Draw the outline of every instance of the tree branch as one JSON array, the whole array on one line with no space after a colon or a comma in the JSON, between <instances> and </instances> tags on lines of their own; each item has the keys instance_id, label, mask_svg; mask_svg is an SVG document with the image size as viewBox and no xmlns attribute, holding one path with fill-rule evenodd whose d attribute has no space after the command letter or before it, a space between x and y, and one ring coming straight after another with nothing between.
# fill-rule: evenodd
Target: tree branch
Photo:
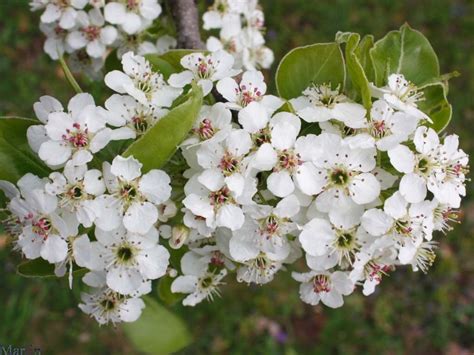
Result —
<instances>
[{"instance_id":1,"label":"tree branch","mask_svg":"<svg viewBox=\"0 0 474 355\"><path fill-rule=\"evenodd\" d=\"M177 28L178 36L178 48L195 49L205 49L205 46L201 39L200 35L199 16L197 7L194 0L168 0L168 2L173 14Z\"/></svg>"}]
</instances>

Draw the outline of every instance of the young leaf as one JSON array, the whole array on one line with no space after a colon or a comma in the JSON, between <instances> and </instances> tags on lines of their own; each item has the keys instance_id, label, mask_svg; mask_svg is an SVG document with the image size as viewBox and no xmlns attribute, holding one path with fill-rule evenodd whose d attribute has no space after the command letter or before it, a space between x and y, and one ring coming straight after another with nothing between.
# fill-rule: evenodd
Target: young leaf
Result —
<instances>
[{"instance_id":1,"label":"young leaf","mask_svg":"<svg viewBox=\"0 0 474 355\"><path fill-rule=\"evenodd\" d=\"M360 95L363 104L366 109L370 109L372 105L371 95L369 86L369 82L362 66L356 53L360 40L360 35L356 33L352 33L346 32L347 33L338 32L336 35L336 41L339 43L346 43L345 48L345 58L347 67L351 82Z\"/></svg>"},{"instance_id":2,"label":"young leaf","mask_svg":"<svg viewBox=\"0 0 474 355\"><path fill-rule=\"evenodd\" d=\"M345 70L344 59L340 48L337 43L324 43L322 44L315 44L294 49L285 55L278 66L276 74L276 84L279 95L285 99L289 99L297 97L301 95L302 91L312 84L332 84L333 88L340 84L342 89L345 83Z\"/></svg>"},{"instance_id":3,"label":"young leaf","mask_svg":"<svg viewBox=\"0 0 474 355\"><path fill-rule=\"evenodd\" d=\"M202 103L202 90L197 85L193 85L193 87L189 94L189 98L183 103L173 109L138 140L131 144L123 154L125 157L133 155L137 159L143 164L143 173L152 169L161 168L171 157L192 128L195 121L199 113Z\"/></svg>"},{"instance_id":4,"label":"young leaf","mask_svg":"<svg viewBox=\"0 0 474 355\"><path fill-rule=\"evenodd\" d=\"M375 76L374 67L370 55L370 50L374 45L374 35L367 35L362 38L356 51L361 65L364 71L369 82L375 82Z\"/></svg>"},{"instance_id":5,"label":"young leaf","mask_svg":"<svg viewBox=\"0 0 474 355\"><path fill-rule=\"evenodd\" d=\"M167 80L171 74L175 73L180 71L179 68L174 67L174 66L165 60L161 58L158 54L148 54L144 56L150 63L155 71L162 73L165 79Z\"/></svg>"},{"instance_id":6,"label":"young leaf","mask_svg":"<svg viewBox=\"0 0 474 355\"><path fill-rule=\"evenodd\" d=\"M447 89L446 84L439 82L437 83L429 84L421 88L424 93L424 100L419 102L419 108L431 118L433 122L430 126L438 132L442 131L450 122L452 115L452 107L449 103L446 96L447 94Z\"/></svg>"},{"instance_id":7,"label":"young leaf","mask_svg":"<svg viewBox=\"0 0 474 355\"><path fill-rule=\"evenodd\" d=\"M180 293L175 293L171 292L171 285L174 280L174 279L168 276L161 277L158 283L158 290L157 288L159 299L168 306L171 306L182 300L184 298L184 294Z\"/></svg>"},{"instance_id":8,"label":"young leaf","mask_svg":"<svg viewBox=\"0 0 474 355\"><path fill-rule=\"evenodd\" d=\"M30 260L23 262L17 266L17 273L24 277L31 278L35 278L56 277L55 272L54 273L55 268L54 264L49 264L45 259L37 258L39 259ZM87 270L84 268L78 268L73 271L74 276L81 276L86 273Z\"/></svg>"},{"instance_id":9,"label":"young leaf","mask_svg":"<svg viewBox=\"0 0 474 355\"><path fill-rule=\"evenodd\" d=\"M27 141L27 130L30 125L41 124L37 120L15 117L0 117L0 180L6 180L15 183L26 173L32 173L42 177L46 176L50 173L50 169L40 160L30 148Z\"/></svg>"},{"instance_id":10,"label":"young leaf","mask_svg":"<svg viewBox=\"0 0 474 355\"><path fill-rule=\"evenodd\" d=\"M141 316L136 322L123 324L123 328L126 334L138 351L145 353L150 354L169 354L180 350L187 346L191 341L191 337L183 321L168 310L149 297L144 297L146 306Z\"/></svg>"},{"instance_id":11,"label":"young leaf","mask_svg":"<svg viewBox=\"0 0 474 355\"><path fill-rule=\"evenodd\" d=\"M374 47L370 51L370 55L372 59L375 71L375 84L382 87L386 82L387 77L393 73L400 73L404 75L406 79L420 87L438 77L440 72L438 59L431 45L424 35L420 32L412 29L409 25L406 24L401 27L399 31L391 31L383 38L375 43Z\"/></svg>"}]
</instances>

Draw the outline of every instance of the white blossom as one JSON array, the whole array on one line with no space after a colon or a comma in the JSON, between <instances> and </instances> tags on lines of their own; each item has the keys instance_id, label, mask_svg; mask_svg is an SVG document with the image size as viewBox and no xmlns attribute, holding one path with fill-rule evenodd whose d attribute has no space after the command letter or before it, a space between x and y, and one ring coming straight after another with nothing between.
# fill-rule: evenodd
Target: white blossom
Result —
<instances>
[{"instance_id":1,"label":"white blossom","mask_svg":"<svg viewBox=\"0 0 474 355\"><path fill-rule=\"evenodd\" d=\"M169 79L169 83L176 88L181 88L189 84L194 80L202 87L204 96L208 95L212 90L214 82L224 78L233 76L238 74L240 71L232 69L234 61L233 57L225 51L217 51L206 56L201 53L193 53L182 57L180 63L186 70L180 73L172 74Z\"/></svg>"}]
</instances>

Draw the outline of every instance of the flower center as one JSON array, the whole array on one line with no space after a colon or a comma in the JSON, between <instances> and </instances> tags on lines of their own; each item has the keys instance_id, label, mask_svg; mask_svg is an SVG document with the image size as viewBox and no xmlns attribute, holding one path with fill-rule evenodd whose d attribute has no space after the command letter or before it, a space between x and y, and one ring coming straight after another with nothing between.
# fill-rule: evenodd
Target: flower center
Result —
<instances>
[{"instance_id":1,"label":"flower center","mask_svg":"<svg viewBox=\"0 0 474 355\"><path fill-rule=\"evenodd\" d=\"M210 276L206 276L200 280L200 284L201 288L205 289L211 286L212 286L213 282L213 278Z\"/></svg>"},{"instance_id":2,"label":"flower center","mask_svg":"<svg viewBox=\"0 0 474 355\"><path fill-rule=\"evenodd\" d=\"M406 80L402 76L398 76L396 80L395 89L395 93L401 101L416 106L416 102L424 100L424 92L418 92L418 88L412 83Z\"/></svg>"},{"instance_id":3,"label":"flower center","mask_svg":"<svg viewBox=\"0 0 474 355\"><path fill-rule=\"evenodd\" d=\"M258 88L259 87L254 87L250 86L248 89L246 85L240 85L240 91L239 93L239 89L235 89L236 93L239 97L239 101L240 105L244 107L251 103L251 102L260 100L262 94Z\"/></svg>"},{"instance_id":4,"label":"flower center","mask_svg":"<svg viewBox=\"0 0 474 355\"><path fill-rule=\"evenodd\" d=\"M137 196L137 192L136 187L130 184L125 184L121 189L120 191L121 195L124 199L131 200L132 200Z\"/></svg>"},{"instance_id":5,"label":"flower center","mask_svg":"<svg viewBox=\"0 0 474 355\"><path fill-rule=\"evenodd\" d=\"M252 135L252 139L254 143L257 147L259 147L265 143L270 143L271 139L271 132L269 128L267 127L262 129L256 133Z\"/></svg>"},{"instance_id":6,"label":"flower center","mask_svg":"<svg viewBox=\"0 0 474 355\"><path fill-rule=\"evenodd\" d=\"M132 248L129 246L122 246L117 249L117 257L120 262L125 263L129 262L133 257L133 253L134 255Z\"/></svg>"},{"instance_id":7,"label":"flower center","mask_svg":"<svg viewBox=\"0 0 474 355\"><path fill-rule=\"evenodd\" d=\"M199 128L196 128L195 131L201 140L206 140L212 138L216 132L212 125L212 122L208 119L206 118L200 122Z\"/></svg>"},{"instance_id":8,"label":"flower center","mask_svg":"<svg viewBox=\"0 0 474 355\"><path fill-rule=\"evenodd\" d=\"M239 166L240 160L232 155L231 153L227 152L226 152L222 158L219 164L219 168L223 171L222 172L225 176L229 176L238 171L239 170Z\"/></svg>"},{"instance_id":9,"label":"flower center","mask_svg":"<svg viewBox=\"0 0 474 355\"><path fill-rule=\"evenodd\" d=\"M63 135L62 138L69 143L74 147L77 148L83 148L88 146L89 141L88 132L88 127L83 130L81 129L81 125L78 123L74 123L73 126L73 130L69 129L66 130L66 134Z\"/></svg>"},{"instance_id":10,"label":"flower center","mask_svg":"<svg viewBox=\"0 0 474 355\"><path fill-rule=\"evenodd\" d=\"M54 32L56 36L60 37L64 37L69 33L67 32L69 31L65 30L59 26L57 26L54 28Z\"/></svg>"},{"instance_id":11,"label":"flower center","mask_svg":"<svg viewBox=\"0 0 474 355\"><path fill-rule=\"evenodd\" d=\"M136 68L132 68L133 72L131 76L133 77L134 83L138 90L142 91L144 93L148 100L150 100L155 91L160 89L163 87L164 83L162 75L157 73L152 72L151 68L147 62L144 69L143 67L139 70Z\"/></svg>"},{"instance_id":12,"label":"flower center","mask_svg":"<svg viewBox=\"0 0 474 355\"><path fill-rule=\"evenodd\" d=\"M376 138L381 138L389 134L390 130L385 120L383 120L377 121L375 120L371 122L371 129L370 131L372 136Z\"/></svg>"},{"instance_id":13,"label":"flower center","mask_svg":"<svg viewBox=\"0 0 474 355\"><path fill-rule=\"evenodd\" d=\"M131 12L135 12L139 10L140 0L126 0L126 5L127 11Z\"/></svg>"},{"instance_id":14,"label":"flower center","mask_svg":"<svg viewBox=\"0 0 474 355\"><path fill-rule=\"evenodd\" d=\"M83 27L82 31L84 35L88 41L93 41L98 38L99 38L101 31L100 27L96 26L89 26L84 28Z\"/></svg>"},{"instance_id":15,"label":"flower center","mask_svg":"<svg viewBox=\"0 0 474 355\"><path fill-rule=\"evenodd\" d=\"M291 173L294 173L296 170L302 163L301 159L299 154L297 154L292 150L284 149L286 150L281 151L278 158L278 166L276 170L287 170Z\"/></svg>"},{"instance_id":16,"label":"flower center","mask_svg":"<svg viewBox=\"0 0 474 355\"><path fill-rule=\"evenodd\" d=\"M78 200L82 199L82 198L84 195L83 191L81 186L77 185L76 185L69 189L68 196L73 199Z\"/></svg>"},{"instance_id":17,"label":"flower center","mask_svg":"<svg viewBox=\"0 0 474 355\"><path fill-rule=\"evenodd\" d=\"M219 190L211 193L209 197L210 199L211 205L215 206L213 207L218 207L227 202L231 199L230 192L230 190L225 186Z\"/></svg>"},{"instance_id":18,"label":"flower center","mask_svg":"<svg viewBox=\"0 0 474 355\"><path fill-rule=\"evenodd\" d=\"M365 265L364 270L365 273L370 280L374 280L378 283L380 283L384 275L388 275L388 272L391 271L391 266L377 264L375 261L371 260Z\"/></svg>"},{"instance_id":19,"label":"flower center","mask_svg":"<svg viewBox=\"0 0 474 355\"><path fill-rule=\"evenodd\" d=\"M64 9L70 6L70 0L56 0L55 3L59 8Z\"/></svg>"},{"instance_id":20,"label":"flower center","mask_svg":"<svg viewBox=\"0 0 474 355\"><path fill-rule=\"evenodd\" d=\"M340 248L349 248L352 246L354 239L353 235L349 233L343 233L339 235L336 242L337 242L337 246Z\"/></svg>"},{"instance_id":21,"label":"flower center","mask_svg":"<svg viewBox=\"0 0 474 355\"><path fill-rule=\"evenodd\" d=\"M100 302L100 306L104 309L105 312L109 312L113 310L115 308L116 304L114 300L112 299L105 299Z\"/></svg>"},{"instance_id":22,"label":"flower center","mask_svg":"<svg viewBox=\"0 0 474 355\"><path fill-rule=\"evenodd\" d=\"M197 74L199 78L203 79L207 79L213 75L214 71L214 62L210 58L206 60L205 58L199 58L199 62L197 65Z\"/></svg>"},{"instance_id":23,"label":"flower center","mask_svg":"<svg viewBox=\"0 0 474 355\"><path fill-rule=\"evenodd\" d=\"M347 101L346 95L340 94L339 87L332 91L330 84L322 84L322 85L310 87L303 92L303 95L307 96L311 104L315 106L323 106L329 108L333 108L336 104Z\"/></svg>"},{"instance_id":24,"label":"flower center","mask_svg":"<svg viewBox=\"0 0 474 355\"><path fill-rule=\"evenodd\" d=\"M278 217L274 216L275 215L270 215L265 219L261 220L260 224L261 226L260 230L260 234L266 236L267 239L269 239L273 236L277 234L279 229L280 225Z\"/></svg>"},{"instance_id":25,"label":"flower center","mask_svg":"<svg viewBox=\"0 0 474 355\"><path fill-rule=\"evenodd\" d=\"M395 230L398 234L406 236L409 236L413 230L411 223L409 220L400 219L395 222Z\"/></svg>"},{"instance_id":26,"label":"flower center","mask_svg":"<svg viewBox=\"0 0 474 355\"><path fill-rule=\"evenodd\" d=\"M330 281L328 276L326 275L316 275L313 280L313 291L316 293L329 292L331 289Z\"/></svg>"},{"instance_id":27,"label":"flower center","mask_svg":"<svg viewBox=\"0 0 474 355\"><path fill-rule=\"evenodd\" d=\"M331 183L337 186L344 186L348 183L349 179L349 175L347 171L343 169L339 168L333 170L330 174L330 179Z\"/></svg>"},{"instance_id":28,"label":"flower center","mask_svg":"<svg viewBox=\"0 0 474 355\"><path fill-rule=\"evenodd\" d=\"M45 217L43 217L34 222L33 225L33 232L38 235L45 239L47 238L52 228L52 223L50 219Z\"/></svg>"},{"instance_id":29,"label":"flower center","mask_svg":"<svg viewBox=\"0 0 474 355\"><path fill-rule=\"evenodd\" d=\"M133 129L134 128L138 134L144 134L147 130L149 126L147 121L145 117L138 115L137 115L132 118Z\"/></svg>"},{"instance_id":30,"label":"flower center","mask_svg":"<svg viewBox=\"0 0 474 355\"><path fill-rule=\"evenodd\" d=\"M224 266L224 261L223 254L219 251L214 251L211 253L211 257L210 264L220 267L220 266Z\"/></svg>"}]
</instances>

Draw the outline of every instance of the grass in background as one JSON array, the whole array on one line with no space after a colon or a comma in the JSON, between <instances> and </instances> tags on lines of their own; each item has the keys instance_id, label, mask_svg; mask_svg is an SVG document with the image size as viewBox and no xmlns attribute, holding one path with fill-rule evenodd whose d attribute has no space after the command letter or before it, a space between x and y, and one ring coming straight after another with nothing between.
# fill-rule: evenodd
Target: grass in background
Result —
<instances>
[{"instance_id":1,"label":"grass in background","mask_svg":"<svg viewBox=\"0 0 474 355\"><path fill-rule=\"evenodd\" d=\"M462 208L463 223L447 236L440 238L439 258L428 275L401 269L384 280L376 294L368 298L358 295L348 297L343 308L336 310L319 307L308 307L299 301L296 282L281 274L272 284L261 287L249 287L229 281L221 299L194 308L172 307L188 321L196 342L182 354L361 354L404 354L408 353L431 354L470 354L474 352L474 203L469 195ZM438 54L443 72L458 70L463 75L451 82L450 100L454 107L453 119L448 131L460 134L462 147L470 154L474 154L474 107L472 98L474 91L474 55L473 51L474 5L473 1L421 1L400 2L385 0L343 0L329 1L291 0L261 0L267 19L268 45L275 50L276 62L290 49L296 46L331 41L338 30L374 34L377 38L407 22L427 36ZM99 327L76 307L80 291L76 285L70 293L64 280L44 280L22 279L14 273L19 260L2 236L0 240L0 344L35 345L48 354L75 353L134 354L119 328ZM32 116L32 104L42 95L48 94L60 98L64 104L74 93L65 80L58 65L50 60L42 51L43 38L38 29L39 14L30 14L26 0L3 0L0 4L0 114ZM82 80L81 84L101 97L100 86Z\"/></svg>"}]
</instances>

